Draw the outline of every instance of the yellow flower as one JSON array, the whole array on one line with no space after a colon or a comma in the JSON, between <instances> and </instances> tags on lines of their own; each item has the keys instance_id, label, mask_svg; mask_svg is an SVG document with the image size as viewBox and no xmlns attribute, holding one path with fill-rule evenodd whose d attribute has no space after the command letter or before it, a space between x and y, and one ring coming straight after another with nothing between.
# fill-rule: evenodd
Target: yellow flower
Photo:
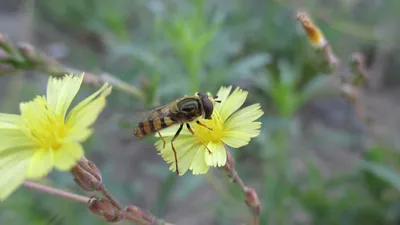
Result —
<instances>
[{"instance_id":1,"label":"yellow flower","mask_svg":"<svg viewBox=\"0 0 400 225\"><path fill-rule=\"evenodd\" d=\"M49 78L46 97L42 96L38 96L32 101L21 103L20 108L21 115L7 114L0 113L0 200L6 199L26 179L38 179L44 177L51 171L53 167L61 171L69 171L83 155L83 149L80 143L84 141L91 135L92 131L89 127L93 124L105 106L106 102L105 97L111 92L111 88L107 83L99 90L81 102L67 113L68 108L80 88L83 79L83 75L67 75L61 79L53 78Z\"/></svg>"},{"instance_id":2,"label":"yellow flower","mask_svg":"<svg viewBox=\"0 0 400 225\"><path fill-rule=\"evenodd\" d=\"M200 122L211 128L212 131L193 122L190 124L193 129L196 136L193 136L187 129L183 129L178 138L173 142L177 153L179 172L182 175L191 169L193 174L203 174L207 172L210 166L219 167L226 165L227 155L224 144L234 148L238 148L247 145L251 139L259 135L260 133L261 122L253 122L263 114L260 104L253 104L237 111L243 105L249 92L237 88L230 94L232 87L221 87L217 95L221 103L216 103L214 109L211 120L200 119ZM164 149L162 140L157 141L155 145L166 162L171 163L170 170L176 171L174 155L170 142L177 130L179 126L173 126L162 131L161 134L167 143ZM204 145L212 152L210 154Z\"/></svg>"}]
</instances>

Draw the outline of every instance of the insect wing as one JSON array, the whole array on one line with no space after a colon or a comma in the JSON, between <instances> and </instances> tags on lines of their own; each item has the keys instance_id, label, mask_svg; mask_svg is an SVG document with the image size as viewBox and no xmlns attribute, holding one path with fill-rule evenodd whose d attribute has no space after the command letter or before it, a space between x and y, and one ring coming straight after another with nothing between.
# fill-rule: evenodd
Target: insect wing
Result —
<instances>
[{"instance_id":1,"label":"insect wing","mask_svg":"<svg viewBox=\"0 0 400 225\"><path fill-rule=\"evenodd\" d=\"M141 120L135 127L133 131L134 135L137 137L142 137L147 136L151 134L153 134L161 130L177 123L177 120L173 119L174 118L169 107L159 107L151 111L141 119Z\"/></svg>"},{"instance_id":2,"label":"insect wing","mask_svg":"<svg viewBox=\"0 0 400 225\"><path fill-rule=\"evenodd\" d=\"M158 106L151 109L145 109L137 110L134 112L134 116L132 118L132 123L136 125L141 122L152 120L155 120L163 118L168 117L170 113L169 106L170 105L161 105L163 106Z\"/></svg>"}]
</instances>

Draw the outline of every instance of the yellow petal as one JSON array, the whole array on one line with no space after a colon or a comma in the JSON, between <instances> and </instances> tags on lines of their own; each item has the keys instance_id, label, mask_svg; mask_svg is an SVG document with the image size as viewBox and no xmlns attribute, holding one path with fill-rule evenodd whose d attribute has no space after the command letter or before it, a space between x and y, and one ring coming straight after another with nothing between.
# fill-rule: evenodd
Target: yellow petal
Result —
<instances>
[{"instance_id":1,"label":"yellow petal","mask_svg":"<svg viewBox=\"0 0 400 225\"><path fill-rule=\"evenodd\" d=\"M207 173L209 169L209 166L205 163L204 152L208 150L206 150L204 145L202 145L197 151L190 165L189 169L193 171L192 172L194 175L203 174Z\"/></svg>"},{"instance_id":2,"label":"yellow petal","mask_svg":"<svg viewBox=\"0 0 400 225\"><path fill-rule=\"evenodd\" d=\"M93 130L88 128L83 128L76 126L69 130L68 137L65 137L65 142L78 142L78 143L82 142L86 140L90 137L93 132Z\"/></svg>"},{"instance_id":3,"label":"yellow petal","mask_svg":"<svg viewBox=\"0 0 400 225\"><path fill-rule=\"evenodd\" d=\"M28 149L32 149L37 148L38 145L32 140L25 136L22 132L18 131L3 133L0 128L0 153L9 149L17 148Z\"/></svg>"},{"instance_id":4,"label":"yellow petal","mask_svg":"<svg viewBox=\"0 0 400 225\"><path fill-rule=\"evenodd\" d=\"M178 124L164 129L160 131L160 132L163 137L174 136L179 128L180 124ZM188 130L185 125L184 126L179 135L180 138L191 136L193 135L188 131ZM154 135L158 137L158 134L157 133Z\"/></svg>"},{"instance_id":5,"label":"yellow petal","mask_svg":"<svg viewBox=\"0 0 400 225\"><path fill-rule=\"evenodd\" d=\"M200 148L200 145L194 144L193 144L188 147L183 155L181 153L178 161L179 171L179 175L183 175L186 173L196 154L198 149ZM173 161L170 166L169 170L173 171L175 172L176 170L175 161Z\"/></svg>"},{"instance_id":6,"label":"yellow petal","mask_svg":"<svg viewBox=\"0 0 400 225\"><path fill-rule=\"evenodd\" d=\"M54 166L58 169L62 171L67 171L71 169L76 163L78 160L82 158L84 152L82 146L78 143L72 142L70 143L65 143L61 148L54 151Z\"/></svg>"},{"instance_id":7,"label":"yellow petal","mask_svg":"<svg viewBox=\"0 0 400 225\"><path fill-rule=\"evenodd\" d=\"M195 138L192 135L191 137L185 138L178 138L178 139L174 141L174 145L177 155L177 159L179 159L184 155L185 155L188 150L194 145L198 145ZM168 163L174 162L175 161L174 157L174 153L172 149L171 141L172 137L167 137L166 139L165 137L166 144L164 149L162 140L157 141L156 143L156 147L159 151L162 156L167 162Z\"/></svg>"},{"instance_id":8,"label":"yellow petal","mask_svg":"<svg viewBox=\"0 0 400 225\"><path fill-rule=\"evenodd\" d=\"M254 121L263 115L260 104L253 104L238 111L231 115L225 123L225 129L229 129L232 130L238 128L239 128Z\"/></svg>"},{"instance_id":9,"label":"yellow petal","mask_svg":"<svg viewBox=\"0 0 400 225\"><path fill-rule=\"evenodd\" d=\"M0 152L4 151L10 148L17 148L22 147L31 148L37 146L37 144L27 137L22 131L20 125L22 121L21 120L21 116L17 115L9 114L1 114L0 112Z\"/></svg>"},{"instance_id":10,"label":"yellow petal","mask_svg":"<svg viewBox=\"0 0 400 225\"><path fill-rule=\"evenodd\" d=\"M105 97L111 93L111 88L108 84L104 84L102 88L101 88L96 92L81 102L72 109L67 118L67 125L72 127L77 126L84 128L88 127L93 124L105 106L106 102Z\"/></svg>"},{"instance_id":11,"label":"yellow petal","mask_svg":"<svg viewBox=\"0 0 400 225\"><path fill-rule=\"evenodd\" d=\"M225 147L223 145L221 142L212 142L212 141L208 143L207 148L211 151L211 155L208 151L205 151L205 161L208 166L220 167L225 165L226 163L227 156Z\"/></svg>"},{"instance_id":12,"label":"yellow petal","mask_svg":"<svg viewBox=\"0 0 400 225\"><path fill-rule=\"evenodd\" d=\"M245 101L246 97L247 99L248 92L243 90L239 88L236 88L232 93L221 105L222 105L219 111L220 113L221 119L224 121L226 121L230 115L242 106Z\"/></svg>"},{"instance_id":13,"label":"yellow petal","mask_svg":"<svg viewBox=\"0 0 400 225\"><path fill-rule=\"evenodd\" d=\"M226 144L234 148L238 148L248 144L251 138L249 135L243 132L233 131L227 131L229 132L225 132L222 138L222 141Z\"/></svg>"},{"instance_id":14,"label":"yellow petal","mask_svg":"<svg viewBox=\"0 0 400 225\"><path fill-rule=\"evenodd\" d=\"M230 87L221 87L217 93L218 99L219 100L221 101L221 104L216 104L216 106L215 106L217 110L220 110L221 106L223 105L227 98L230 92L231 92L232 86L228 86Z\"/></svg>"},{"instance_id":15,"label":"yellow petal","mask_svg":"<svg viewBox=\"0 0 400 225\"><path fill-rule=\"evenodd\" d=\"M228 129L224 131L224 135L227 132L235 131L237 132L244 133L244 135L249 137L252 138L257 136L260 134L261 122L253 122L249 123L240 127L234 127L234 129Z\"/></svg>"},{"instance_id":16,"label":"yellow petal","mask_svg":"<svg viewBox=\"0 0 400 225\"><path fill-rule=\"evenodd\" d=\"M71 120L66 123L72 127L72 132L76 126L78 130L82 130L82 128L87 128L89 127L95 122L99 115L103 110L106 104L106 99L102 97L99 98L93 101L81 110L75 114L75 118L73 119L74 123L67 123L71 121Z\"/></svg>"},{"instance_id":17,"label":"yellow petal","mask_svg":"<svg viewBox=\"0 0 400 225\"><path fill-rule=\"evenodd\" d=\"M14 149L15 151L20 150L33 150L37 148L38 148L38 144L33 141L22 134L14 133L8 133L7 135L3 135L1 131L0 132L0 143L0 154L5 151L12 150Z\"/></svg>"},{"instance_id":18,"label":"yellow petal","mask_svg":"<svg viewBox=\"0 0 400 225\"><path fill-rule=\"evenodd\" d=\"M29 161L31 154L27 154L25 152L20 154L10 155L6 158L3 158L3 162L0 166L0 201L4 200L12 194L23 182L26 168L29 163Z\"/></svg>"},{"instance_id":19,"label":"yellow petal","mask_svg":"<svg viewBox=\"0 0 400 225\"><path fill-rule=\"evenodd\" d=\"M83 74L79 75L71 75L67 75L61 78L54 77L50 77L48 83L47 88L47 92L46 97L49 109L57 115L60 115L63 119L71 103L79 90L83 80Z\"/></svg>"},{"instance_id":20,"label":"yellow petal","mask_svg":"<svg viewBox=\"0 0 400 225\"><path fill-rule=\"evenodd\" d=\"M53 128L54 128L53 124L57 124L61 123L63 124L64 119L60 116L55 116L53 112L50 112L47 105L46 100L43 96L36 96L33 101L25 102L20 104L21 117L23 121L23 125L21 129L25 134L29 138L37 142L43 137L43 133L51 133Z\"/></svg>"},{"instance_id":21,"label":"yellow petal","mask_svg":"<svg viewBox=\"0 0 400 225\"><path fill-rule=\"evenodd\" d=\"M41 178L47 175L51 170L54 164L53 150L49 149L38 149L34 154L31 159L26 171L26 177L34 179Z\"/></svg>"},{"instance_id":22,"label":"yellow petal","mask_svg":"<svg viewBox=\"0 0 400 225\"><path fill-rule=\"evenodd\" d=\"M199 147L195 140L193 136L186 138L179 138L174 141L174 146L176 151L180 175L183 175L187 170L192 159L194 154L192 153L194 149L198 149ZM157 141L155 145L158 150L163 158L167 163L171 163L170 170L176 172L176 166L174 153L172 149L171 142L172 137L165 137L166 144L164 149L162 140Z\"/></svg>"},{"instance_id":23,"label":"yellow petal","mask_svg":"<svg viewBox=\"0 0 400 225\"><path fill-rule=\"evenodd\" d=\"M0 112L0 151L6 148L6 146L9 146L9 142L13 139L27 139L27 138L24 134L20 128L21 121L21 116L17 115L9 114L1 114Z\"/></svg>"},{"instance_id":24,"label":"yellow petal","mask_svg":"<svg viewBox=\"0 0 400 225\"><path fill-rule=\"evenodd\" d=\"M30 150L20 149L10 149L1 153L0 154L0 169L10 167L10 165L12 166L14 161L19 161L22 159L28 158L28 157L32 156L34 152ZM0 176L1 178L1 174Z\"/></svg>"},{"instance_id":25,"label":"yellow petal","mask_svg":"<svg viewBox=\"0 0 400 225\"><path fill-rule=\"evenodd\" d=\"M0 113L0 129L5 128L9 129L10 128L18 129L18 125L20 125L22 121L20 115L10 114L6 114Z\"/></svg>"}]
</instances>

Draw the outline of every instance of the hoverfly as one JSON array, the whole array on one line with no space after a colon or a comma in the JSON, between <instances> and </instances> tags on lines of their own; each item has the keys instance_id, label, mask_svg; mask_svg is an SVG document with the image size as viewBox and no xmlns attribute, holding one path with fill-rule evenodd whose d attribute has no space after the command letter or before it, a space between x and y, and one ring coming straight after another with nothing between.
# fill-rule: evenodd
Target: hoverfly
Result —
<instances>
[{"instance_id":1,"label":"hoverfly","mask_svg":"<svg viewBox=\"0 0 400 225\"><path fill-rule=\"evenodd\" d=\"M166 105L157 107L149 112L137 125L133 130L133 134L139 138L151 135L157 132L163 143L163 148L165 148L166 142L160 132L162 129L170 127L173 125L181 124L173 137L171 141L171 146L174 153L174 157L176 166L176 172L179 176L179 171L177 159L177 154L174 145L174 141L179 135L185 124L191 134L195 135L189 123L195 121L199 125L213 130L199 121L200 118L206 119L210 120L214 109L213 101L218 103L222 102L218 100L216 95L212 99L207 95L203 93L196 93L195 96L187 96L176 100ZM209 150L206 145L207 150L211 153Z\"/></svg>"}]
</instances>

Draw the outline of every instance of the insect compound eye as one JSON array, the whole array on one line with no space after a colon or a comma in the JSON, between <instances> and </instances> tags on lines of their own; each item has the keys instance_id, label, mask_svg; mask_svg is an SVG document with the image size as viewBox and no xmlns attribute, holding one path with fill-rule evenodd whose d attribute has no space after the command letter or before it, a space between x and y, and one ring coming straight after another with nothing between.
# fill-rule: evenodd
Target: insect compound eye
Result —
<instances>
[{"instance_id":1,"label":"insect compound eye","mask_svg":"<svg viewBox=\"0 0 400 225\"><path fill-rule=\"evenodd\" d=\"M213 112L213 106L214 108L213 104L210 99L206 96L205 96L201 98L202 103L204 112L205 114L205 119L211 119L211 116Z\"/></svg>"}]
</instances>

